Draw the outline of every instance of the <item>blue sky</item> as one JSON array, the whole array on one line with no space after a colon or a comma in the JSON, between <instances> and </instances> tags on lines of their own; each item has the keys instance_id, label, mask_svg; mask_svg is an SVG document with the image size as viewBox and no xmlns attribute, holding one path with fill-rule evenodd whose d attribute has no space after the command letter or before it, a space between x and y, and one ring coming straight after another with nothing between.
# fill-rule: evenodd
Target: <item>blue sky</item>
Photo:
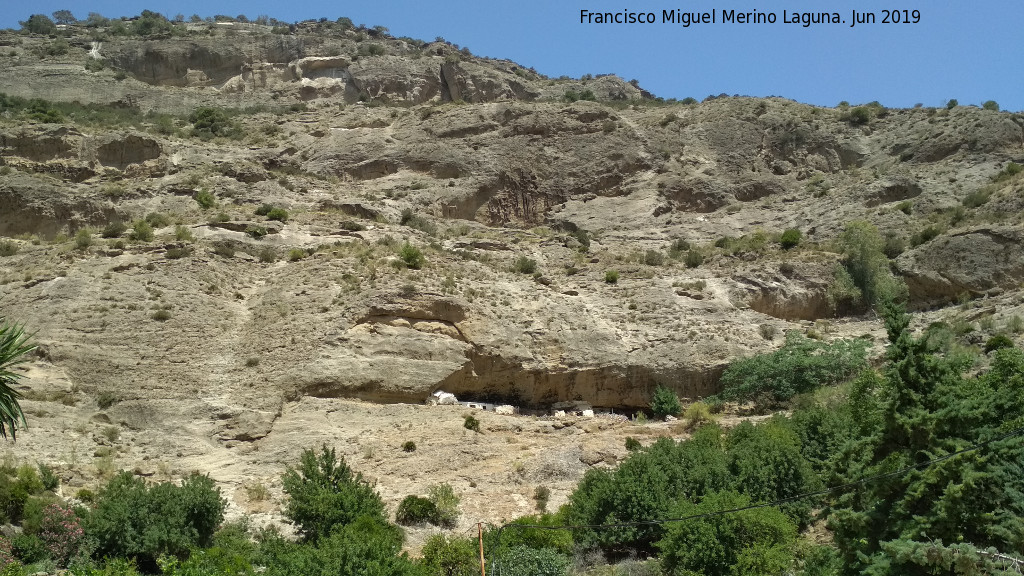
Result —
<instances>
[{"instance_id":1,"label":"blue sky","mask_svg":"<svg viewBox=\"0 0 1024 576\"><path fill-rule=\"evenodd\" d=\"M10 4L0 16L0 27L16 27L33 12L48 14L65 7L81 18L94 11L109 17L135 14L146 8L169 15L267 15L286 21L347 16L357 24L388 26L392 34L432 40L436 35L471 49L474 54L511 59L550 76L613 73L639 82L658 96L701 99L710 94L775 95L813 104L833 106L843 99L855 104L876 100L889 107L938 106L955 97L963 105L996 100L1004 110L1024 110L1024 34L1020 26L1021 0L766 0L759 2L748 0L525 0L506 2L408 0L345 2L312 1L285 3L260 0L94 1L40 0L27 5ZM670 24L580 24L580 10L655 12L660 19L662 10L717 11L718 23L686 27ZM783 13L834 11L847 20L846 24L802 26L782 23ZM724 24L720 22L722 10L776 12L776 24ZM919 9L922 21L916 24L881 24L882 9ZM879 24L848 27L852 10L876 13Z\"/></svg>"}]
</instances>

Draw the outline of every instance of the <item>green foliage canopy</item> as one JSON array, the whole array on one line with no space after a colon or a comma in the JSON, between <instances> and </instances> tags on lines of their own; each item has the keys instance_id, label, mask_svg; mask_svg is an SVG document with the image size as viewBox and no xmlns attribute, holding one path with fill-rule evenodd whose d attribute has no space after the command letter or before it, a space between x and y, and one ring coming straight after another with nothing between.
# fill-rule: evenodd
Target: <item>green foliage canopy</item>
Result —
<instances>
[{"instance_id":1,"label":"green foliage canopy","mask_svg":"<svg viewBox=\"0 0 1024 576\"><path fill-rule=\"evenodd\" d=\"M838 340L831 344L808 338L796 331L788 331L784 346L774 352L737 360L728 366L721 378L722 391L719 396L726 400L754 401L763 406L771 406L790 399L797 394L809 392L819 387L837 384L854 376L867 367L866 353L869 343L862 339Z\"/></svg>"},{"instance_id":2,"label":"green foliage canopy","mask_svg":"<svg viewBox=\"0 0 1024 576\"><path fill-rule=\"evenodd\" d=\"M384 505L379 495L362 478L361 474L355 474L342 458L338 458L333 448L329 449L324 445L319 454L310 449L303 451L298 468L288 468L282 478L284 491L289 497L285 506L284 515L296 525L303 540L315 542L328 536L336 526L346 526L364 515L383 522L384 516Z\"/></svg>"}]
</instances>

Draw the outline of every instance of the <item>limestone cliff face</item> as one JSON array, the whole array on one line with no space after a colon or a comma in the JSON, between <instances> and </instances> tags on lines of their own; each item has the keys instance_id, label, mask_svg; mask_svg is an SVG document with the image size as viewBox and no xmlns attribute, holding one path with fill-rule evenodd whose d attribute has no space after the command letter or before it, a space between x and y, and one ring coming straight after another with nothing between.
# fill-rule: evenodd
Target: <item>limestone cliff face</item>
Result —
<instances>
[{"instance_id":1,"label":"limestone cliff face","mask_svg":"<svg viewBox=\"0 0 1024 576\"><path fill-rule=\"evenodd\" d=\"M107 43L105 55L114 66L124 70L140 81L159 86L187 86L191 84L220 83L240 73L247 57L239 47L209 39L200 40L150 41L131 41L115 44Z\"/></svg>"},{"instance_id":2,"label":"limestone cliff face","mask_svg":"<svg viewBox=\"0 0 1024 576\"><path fill-rule=\"evenodd\" d=\"M1024 117L975 109L891 111L862 128L843 121L842 112L778 99L718 98L699 104L654 105L640 88L613 76L551 80L509 61L476 58L443 42L417 43L383 36L271 34L254 26L223 35L148 40L112 39L95 47L116 71L86 72L78 60L4 64L0 85L31 94L51 85L54 97L180 115L158 131L146 121L129 126L51 125L12 115L0 129L0 235L11 236L18 253L0 258L1 309L37 327L51 361L88 394L112 388L141 402L211 392L204 402L229 415L218 437L259 438L282 403L305 397L352 397L381 402L421 402L436 389L539 407L578 399L608 408L643 408L656 385L667 385L688 399L708 396L729 360L779 345L768 336L828 318L863 330L871 318L838 320L828 293L839 258L830 243L849 220L868 219L898 244L937 221L941 235L894 260L917 308L940 305L966 293L978 297L1012 293L1023 277L1018 224L1003 215L1019 213L1019 177L993 179L1021 154ZM244 139L206 142L190 137L186 113L198 106L257 106L235 116ZM82 248L46 244L49 239L148 216L157 226L153 243L111 237ZM421 270L407 269L397 256L406 241L426 253ZM804 232L804 244L791 252L778 247L777 234L791 226ZM287 208L292 216L283 224L253 213L264 203ZM981 190L989 203L956 212L968 194ZM214 195L216 207L203 210L194 199L202 189ZM87 93L71 94L72 76ZM572 92L599 100L570 102Z\"/></svg>"},{"instance_id":3,"label":"limestone cliff face","mask_svg":"<svg viewBox=\"0 0 1024 576\"><path fill-rule=\"evenodd\" d=\"M116 465L165 480L195 468L215 476L237 515L242 508L273 518L274 504L248 500L245 488L262 481L281 497L277 477L301 449L327 442L377 481L390 505L441 480L460 487L467 516L494 519L533 513L533 485L542 483L563 499L585 470L623 457L625 436L683 434L666 422L638 428L615 416L581 420L485 415L482 435L463 436L462 407L415 407L438 390L545 411L555 402L578 401L631 415L647 407L659 384L690 401L716 393L722 371L737 358L776 349L789 329L826 339L867 335L880 356L885 331L874 315L841 316L831 299L841 258L835 240L849 221L866 220L879 228L892 268L909 286L915 329L940 321L957 326L962 346L980 346L996 332L1021 340L1024 185L1024 115L966 107L877 111L866 125L851 125L841 109L814 107L779 98L720 97L689 104L662 102L618 76L549 79L514 62L475 56L443 41L423 42L319 22L290 28L197 23L176 38L94 38L73 30L68 55L40 58L53 39L0 33L0 93L65 102L65 122L17 105L0 111L0 315L26 324L39 344L21 389L31 428L11 451L58 466L67 487L98 486L100 468L75 461L111 451ZM187 118L199 106L225 109L238 134L200 139ZM802 232L800 245L783 249L779 235L790 227ZM400 449L411 438L421 446L414 454Z\"/></svg>"},{"instance_id":4,"label":"limestone cliff face","mask_svg":"<svg viewBox=\"0 0 1024 576\"><path fill-rule=\"evenodd\" d=\"M1024 234L1017 228L984 226L971 228L938 238L900 256L895 265L907 282L913 303L921 307L948 304L965 296L976 297L1018 289L1024 279Z\"/></svg>"}]
</instances>

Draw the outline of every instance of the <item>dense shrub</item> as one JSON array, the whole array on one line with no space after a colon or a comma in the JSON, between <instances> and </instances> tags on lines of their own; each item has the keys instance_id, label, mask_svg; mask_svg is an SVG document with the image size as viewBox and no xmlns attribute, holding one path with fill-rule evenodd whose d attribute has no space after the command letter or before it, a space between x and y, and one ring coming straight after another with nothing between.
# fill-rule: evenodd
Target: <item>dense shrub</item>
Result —
<instances>
[{"instance_id":1,"label":"dense shrub","mask_svg":"<svg viewBox=\"0 0 1024 576\"><path fill-rule=\"evenodd\" d=\"M527 274L533 274L537 269L537 263L536 261L525 256L519 256L513 264L513 271L518 273Z\"/></svg>"},{"instance_id":2,"label":"dense shrub","mask_svg":"<svg viewBox=\"0 0 1024 576\"><path fill-rule=\"evenodd\" d=\"M859 106L850 110L848 114L848 120L851 124L858 125L862 125L868 123L871 118L871 111L866 107Z\"/></svg>"},{"instance_id":3,"label":"dense shrub","mask_svg":"<svg viewBox=\"0 0 1024 576\"><path fill-rule=\"evenodd\" d=\"M402 262L408 267L415 270L421 269L425 262L423 252L408 242L405 242L399 251L399 256Z\"/></svg>"},{"instance_id":4,"label":"dense shrub","mask_svg":"<svg viewBox=\"0 0 1024 576\"><path fill-rule=\"evenodd\" d=\"M374 515L358 517L351 523L340 525L315 543L294 543L279 537L268 538L262 545L261 564L267 566L267 574L287 576L360 576L364 575L395 576L422 576L423 572L400 551L404 538L401 529ZM221 572L221 574L235 574L238 572Z\"/></svg>"},{"instance_id":5,"label":"dense shrub","mask_svg":"<svg viewBox=\"0 0 1024 576\"><path fill-rule=\"evenodd\" d=\"M226 502L221 498L220 491L209 477L194 473L184 479L180 486L167 482L149 486L144 481L128 472L122 472L112 479L100 493L95 509L87 516L83 527L86 535L94 545L96 558L113 557L135 559L143 570L154 571L157 558L165 554L184 558L192 547L209 546L214 532L221 522Z\"/></svg>"},{"instance_id":6,"label":"dense shrub","mask_svg":"<svg viewBox=\"0 0 1024 576\"><path fill-rule=\"evenodd\" d=\"M619 272L616 270L607 270L605 274L605 278L604 279L606 283L613 284L617 283L619 279Z\"/></svg>"},{"instance_id":7,"label":"dense shrub","mask_svg":"<svg viewBox=\"0 0 1024 576\"><path fill-rule=\"evenodd\" d=\"M295 525L303 540L314 542L329 535L336 526L345 526L364 516L384 522L384 505L379 496L369 484L363 480L361 474L355 474L342 458L338 458L333 448L329 449L324 445L319 454L310 449L303 451L298 469L289 467L282 478L284 491L288 496L283 514Z\"/></svg>"},{"instance_id":8,"label":"dense shrub","mask_svg":"<svg viewBox=\"0 0 1024 576\"><path fill-rule=\"evenodd\" d=\"M801 240L801 234L799 230L794 228L791 228L784 231L780 238L780 244L782 248L788 250L797 246Z\"/></svg>"},{"instance_id":9,"label":"dense shrub","mask_svg":"<svg viewBox=\"0 0 1024 576\"><path fill-rule=\"evenodd\" d=\"M590 89L585 89L579 92L571 89L565 92L562 99L568 102L575 102L580 100L589 101L596 101L597 99L596 94Z\"/></svg>"},{"instance_id":10,"label":"dense shrub","mask_svg":"<svg viewBox=\"0 0 1024 576\"><path fill-rule=\"evenodd\" d=\"M75 236L75 245L78 250L87 250L93 243L93 239L91 230L84 228L78 230Z\"/></svg>"},{"instance_id":11,"label":"dense shrub","mask_svg":"<svg viewBox=\"0 0 1024 576\"><path fill-rule=\"evenodd\" d=\"M1011 338L1004 334L997 334L988 339L985 345L984 349L986 353L1005 348L1010 348L1014 347L1014 343Z\"/></svg>"},{"instance_id":12,"label":"dense shrub","mask_svg":"<svg viewBox=\"0 0 1024 576\"><path fill-rule=\"evenodd\" d=\"M684 522L674 523L663 540L658 543L663 571L667 575L701 574L708 576L760 575L785 573L792 561L792 547L797 535L796 525L776 508L758 508L734 513L713 515ZM675 511L676 518L740 508L750 505L750 498L732 491L710 493L698 504L683 502Z\"/></svg>"},{"instance_id":13,"label":"dense shrub","mask_svg":"<svg viewBox=\"0 0 1024 576\"><path fill-rule=\"evenodd\" d=\"M642 262L647 265L652 266L659 266L663 265L664 261L664 256L661 252L654 250L647 250L644 254L642 258Z\"/></svg>"},{"instance_id":14,"label":"dense shrub","mask_svg":"<svg viewBox=\"0 0 1024 576\"><path fill-rule=\"evenodd\" d=\"M52 492L58 488L60 484L60 480L50 467L41 463L37 465L40 481L44 490Z\"/></svg>"},{"instance_id":15,"label":"dense shrub","mask_svg":"<svg viewBox=\"0 0 1024 576\"><path fill-rule=\"evenodd\" d=\"M44 489L43 483L34 469L27 466L23 466L12 472L16 475L13 479L6 471L0 471L0 519L12 523L21 523L31 495L40 494Z\"/></svg>"},{"instance_id":16,"label":"dense shrub","mask_svg":"<svg viewBox=\"0 0 1024 576\"><path fill-rule=\"evenodd\" d=\"M279 221L283 223L287 221L289 217L289 213L284 209L275 207L267 212L266 216L268 220L274 220Z\"/></svg>"},{"instance_id":17,"label":"dense shrub","mask_svg":"<svg viewBox=\"0 0 1024 576\"><path fill-rule=\"evenodd\" d=\"M467 415L464 419L464 428L479 433L480 431L480 423L478 419L471 415Z\"/></svg>"},{"instance_id":18,"label":"dense shrub","mask_svg":"<svg viewBox=\"0 0 1024 576\"><path fill-rule=\"evenodd\" d=\"M884 251L885 243L876 227L865 221L855 221L847 224L839 239L838 243L843 255L843 267L845 275L837 274L836 283L840 285L831 290L835 293L851 293L848 286L841 286L847 281L860 292L860 301L862 305L871 306L887 300L901 300L906 298L907 292L906 285L892 274Z\"/></svg>"},{"instance_id":19,"label":"dense shrub","mask_svg":"<svg viewBox=\"0 0 1024 576\"><path fill-rule=\"evenodd\" d=\"M442 483L430 487L428 497L435 507L437 511L437 525L447 528L451 528L455 527L460 513L458 507L461 499L455 494L453 489L448 483Z\"/></svg>"},{"instance_id":20,"label":"dense shrub","mask_svg":"<svg viewBox=\"0 0 1024 576\"><path fill-rule=\"evenodd\" d=\"M255 239L259 240L265 237L268 233L267 229L264 226L248 225L245 230L245 233L249 236Z\"/></svg>"},{"instance_id":21,"label":"dense shrub","mask_svg":"<svg viewBox=\"0 0 1024 576\"><path fill-rule=\"evenodd\" d=\"M141 242L149 242L153 240L154 236L154 231L152 226L146 220L138 220L133 225L131 233L129 234L129 238L134 241Z\"/></svg>"},{"instance_id":22,"label":"dense shrub","mask_svg":"<svg viewBox=\"0 0 1024 576\"><path fill-rule=\"evenodd\" d=\"M650 407L655 416L660 419L664 419L667 416L676 416L681 412L682 408L681 404L676 394L670 389L664 386L659 385L655 390L651 398Z\"/></svg>"},{"instance_id":23,"label":"dense shrub","mask_svg":"<svg viewBox=\"0 0 1024 576\"><path fill-rule=\"evenodd\" d=\"M189 122L193 124L193 135L202 139L208 139L218 136L233 136L238 134L238 129L223 110L215 108L206 107L202 107L195 110L188 118Z\"/></svg>"},{"instance_id":24,"label":"dense shrub","mask_svg":"<svg viewBox=\"0 0 1024 576\"><path fill-rule=\"evenodd\" d=\"M674 259L678 259L683 256L683 253L689 251L691 247L690 241L680 238L673 241L669 249L669 256Z\"/></svg>"},{"instance_id":25,"label":"dense shrub","mask_svg":"<svg viewBox=\"0 0 1024 576\"><path fill-rule=\"evenodd\" d=\"M712 422L714 418L711 411L711 407L705 402L698 401L687 407L683 414L687 427L693 429L705 424Z\"/></svg>"},{"instance_id":26,"label":"dense shrub","mask_svg":"<svg viewBox=\"0 0 1024 576\"><path fill-rule=\"evenodd\" d=\"M65 567L72 556L76 554L83 541L84 533L80 520L69 507L58 504L51 504L44 509L41 527L39 533L40 540L44 543L51 559L60 567Z\"/></svg>"},{"instance_id":27,"label":"dense shrub","mask_svg":"<svg viewBox=\"0 0 1024 576\"><path fill-rule=\"evenodd\" d=\"M866 353L869 343L862 339L840 340L830 344L808 338L796 331L788 331L784 346L778 350L734 361L726 369L720 381L722 388L720 397L727 400L754 401L763 406L770 406L788 400L797 394L809 392L819 387L837 384L853 377L867 367Z\"/></svg>"},{"instance_id":28,"label":"dense shrub","mask_svg":"<svg viewBox=\"0 0 1024 576\"><path fill-rule=\"evenodd\" d=\"M567 556L551 549L537 549L524 546L516 546L503 551L492 561L498 565L501 574L511 576L564 576L570 564Z\"/></svg>"},{"instance_id":29,"label":"dense shrub","mask_svg":"<svg viewBox=\"0 0 1024 576\"><path fill-rule=\"evenodd\" d=\"M579 250L585 253L589 251L591 243L590 235L588 231L581 228L573 232L572 235L580 244Z\"/></svg>"},{"instance_id":30,"label":"dense shrub","mask_svg":"<svg viewBox=\"0 0 1024 576\"><path fill-rule=\"evenodd\" d=\"M46 545L36 534L22 532L14 537L12 541L12 552L23 564L30 564L40 562L46 559L49 555Z\"/></svg>"},{"instance_id":31,"label":"dense shrub","mask_svg":"<svg viewBox=\"0 0 1024 576\"><path fill-rule=\"evenodd\" d=\"M127 226L123 223L119 221L115 221L108 224L102 229L101 234L102 238L119 238L127 230Z\"/></svg>"},{"instance_id":32,"label":"dense shrub","mask_svg":"<svg viewBox=\"0 0 1024 576\"><path fill-rule=\"evenodd\" d=\"M604 529L593 529L596 524L643 522L653 519L677 517L678 507L702 501L710 494L728 489L746 495L751 502L770 502L808 492L819 486L810 463L802 456L799 436L782 422L771 421L757 426L744 424L727 433L713 423L697 429L690 440L678 442L662 438L648 448L634 452L614 471L590 469L570 496L564 519L565 523L582 526L574 532L575 545L583 549L599 548L618 554L626 552L651 553L658 541L665 537L667 526L659 524L622 525ZM811 502L797 500L782 508L792 525L801 525L808 522Z\"/></svg>"},{"instance_id":33,"label":"dense shrub","mask_svg":"<svg viewBox=\"0 0 1024 576\"><path fill-rule=\"evenodd\" d=\"M930 224L911 236L910 244L915 247L928 242L939 236L942 232L941 228L935 225Z\"/></svg>"},{"instance_id":34,"label":"dense shrub","mask_svg":"<svg viewBox=\"0 0 1024 576\"><path fill-rule=\"evenodd\" d=\"M1000 108L997 102L993 100L990 100L983 103L982 108L985 110L995 111L999 111Z\"/></svg>"},{"instance_id":35,"label":"dense shrub","mask_svg":"<svg viewBox=\"0 0 1024 576\"><path fill-rule=\"evenodd\" d=\"M687 268L695 268L700 266L705 260L703 253L698 250L691 249L686 252L684 259L684 263Z\"/></svg>"},{"instance_id":36,"label":"dense shrub","mask_svg":"<svg viewBox=\"0 0 1024 576\"><path fill-rule=\"evenodd\" d=\"M254 576L258 573L252 562L262 559L257 543L253 542L246 521L244 521L229 523L224 525L215 533L210 548L194 549L184 562L173 556L160 558L158 562L163 576L206 576L211 575ZM261 543L269 539L263 535L256 535Z\"/></svg>"},{"instance_id":37,"label":"dense shrub","mask_svg":"<svg viewBox=\"0 0 1024 576\"><path fill-rule=\"evenodd\" d=\"M445 576L476 576L479 572L479 567L476 547L469 539L449 537L443 534L435 534L428 538L422 549L422 563L430 569L432 574L439 574Z\"/></svg>"},{"instance_id":38,"label":"dense shrub","mask_svg":"<svg viewBox=\"0 0 1024 576\"><path fill-rule=\"evenodd\" d=\"M993 181L998 182L1008 180L1024 171L1024 166L1021 165L1014 162L1009 162L1006 167L993 177Z\"/></svg>"},{"instance_id":39,"label":"dense shrub","mask_svg":"<svg viewBox=\"0 0 1024 576\"><path fill-rule=\"evenodd\" d=\"M968 208L976 208L983 205L989 201L994 191L992 187L988 186L969 193L962 199L962 205Z\"/></svg>"},{"instance_id":40,"label":"dense shrub","mask_svg":"<svg viewBox=\"0 0 1024 576\"><path fill-rule=\"evenodd\" d=\"M214 207L216 204L216 199L212 192L204 188L195 194L194 198L197 203L204 211Z\"/></svg>"},{"instance_id":41,"label":"dense shrub","mask_svg":"<svg viewBox=\"0 0 1024 576\"><path fill-rule=\"evenodd\" d=\"M194 236L191 230L187 227L183 225L177 225L175 228L175 239L180 242L191 242L195 240Z\"/></svg>"},{"instance_id":42,"label":"dense shrub","mask_svg":"<svg viewBox=\"0 0 1024 576\"><path fill-rule=\"evenodd\" d=\"M396 514L396 522L403 525L414 525L428 522L435 525L439 525L439 514L436 505L429 499L413 495L409 495L404 498L399 505Z\"/></svg>"}]
</instances>

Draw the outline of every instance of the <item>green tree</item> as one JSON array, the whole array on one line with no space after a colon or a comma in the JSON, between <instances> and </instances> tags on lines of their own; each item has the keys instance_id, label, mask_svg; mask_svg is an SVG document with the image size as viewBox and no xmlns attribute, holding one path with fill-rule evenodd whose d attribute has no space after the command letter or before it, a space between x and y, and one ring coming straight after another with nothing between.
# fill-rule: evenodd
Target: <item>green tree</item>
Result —
<instances>
[{"instance_id":1,"label":"green tree","mask_svg":"<svg viewBox=\"0 0 1024 576\"><path fill-rule=\"evenodd\" d=\"M407 241L403 245L399 251L399 256L406 266L412 269L417 270L421 268L425 263L425 259L421 250L420 250Z\"/></svg>"},{"instance_id":2,"label":"green tree","mask_svg":"<svg viewBox=\"0 0 1024 576\"><path fill-rule=\"evenodd\" d=\"M186 478L180 486L168 482L149 487L144 480L122 471L101 492L96 507L86 518L84 525L85 535L95 544L95 554L98 558L111 557L135 559L143 569L151 572L155 570L157 558L165 554L184 558L192 548L209 546L215 531L222 521L225 503L210 477L194 473Z\"/></svg>"},{"instance_id":3,"label":"green tree","mask_svg":"<svg viewBox=\"0 0 1024 576\"><path fill-rule=\"evenodd\" d=\"M843 256L843 265L854 285L861 291L863 304L870 306L878 305L881 301L906 299L906 285L890 272L888 259L884 254L885 241L875 226L866 221L854 221L848 223L838 240Z\"/></svg>"},{"instance_id":4,"label":"green tree","mask_svg":"<svg viewBox=\"0 0 1024 576\"><path fill-rule=\"evenodd\" d=\"M726 400L754 401L761 407L770 407L786 401L797 394L806 393L821 387L838 384L851 378L867 367L866 353L869 342L862 339L839 340L831 344L808 338L795 330L787 332L785 344L776 351L737 360L730 364L723 373L720 383L723 389L719 397Z\"/></svg>"},{"instance_id":5,"label":"green tree","mask_svg":"<svg viewBox=\"0 0 1024 576\"><path fill-rule=\"evenodd\" d=\"M77 20L71 11L66 9L62 9L56 11L52 13L53 19L57 24L66 25L75 24Z\"/></svg>"},{"instance_id":6,"label":"green tree","mask_svg":"<svg viewBox=\"0 0 1024 576\"><path fill-rule=\"evenodd\" d=\"M30 335L25 333L24 328L0 316L0 437L6 438L9 431L12 439L16 439L16 432L19 425L24 428L26 424L23 412L18 401L21 395L14 387L24 375L12 371L14 367L28 361L27 354L37 347L30 342Z\"/></svg>"},{"instance_id":7,"label":"green tree","mask_svg":"<svg viewBox=\"0 0 1024 576\"><path fill-rule=\"evenodd\" d=\"M499 554L493 561L499 566L499 573L510 576L564 576L570 564L568 557L552 549L535 549L524 546L515 546Z\"/></svg>"},{"instance_id":8,"label":"green tree","mask_svg":"<svg viewBox=\"0 0 1024 576\"><path fill-rule=\"evenodd\" d=\"M682 500L673 514L681 518L709 514L708 516L673 523L664 539L659 542L663 572L669 576L699 574L707 576L725 576L782 573L777 568L787 569L792 561L792 549L797 533L796 525L776 508L758 508L723 514L716 513L745 507L751 503L749 497L730 491L711 493L697 504ZM771 569L761 572L758 567Z\"/></svg>"},{"instance_id":9,"label":"green tree","mask_svg":"<svg viewBox=\"0 0 1024 576\"><path fill-rule=\"evenodd\" d=\"M403 525L413 525L428 522L435 525L439 525L439 517L437 507L430 499L408 494L401 502L396 512L396 522Z\"/></svg>"},{"instance_id":10,"label":"green tree","mask_svg":"<svg viewBox=\"0 0 1024 576\"><path fill-rule=\"evenodd\" d=\"M54 34L57 30L56 26L50 18L42 14L33 14L25 21L19 23L25 31L35 34Z\"/></svg>"},{"instance_id":11,"label":"green tree","mask_svg":"<svg viewBox=\"0 0 1024 576\"><path fill-rule=\"evenodd\" d=\"M801 232L797 229L791 228L784 231L780 239L780 244L782 248L788 250L799 245L801 238Z\"/></svg>"},{"instance_id":12,"label":"green tree","mask_svg":"<svg viewBox=\"0 0 1024 576\"><path fill-rule=\"evenodd\" d=\"M863 427L860 439L847 445L837 461L837 482L881 475L880 479L836 498L829 522L847 574L931 574L936 566L921 561L921 552L935 544L934 558L944 555L942 543L966 543L979 550L991 549L1019 554L1024 550L1024 473L1024 444L1019 437L1004 437L1006 431L1020 425L1024 406L1024 354L1015 349L997 350L990 372L973 379L962 376L972 363L960 355L941 354L929 336L913 337L908 330L909 319L900 305L886 303L882 308L890 343L883 375L875 380L882 410L868 412L874 429ZM954 453L984 442L984 448L953 457Z\"/></svg>"},{"instance_id":13,"label":"green tree","mask_svg":"<svg viewBox=\"0 0 1024 576\"><path fill-rule=\"evenodd\" d=\"M432 574L443 576L476 576L479 572L479 568L476 548L470 540L462 538L448 537L442 532L431 536L426 542L421 551L423 564L429 568Z\"/></svg>"},{"instance_id":14,"label":"green tree","mask_svg":"<svg viewBox=\"0 0 1024 576\"><path fill-rule=\"evenodd\" d=\"M676 394L670 389L664 386L659 385L652 396L650 406L652 411L657 418L663 419L667 416L677 416L682 410L682 406Z\"/></svg>"},{"instance_id":15,"label":"green tree","mask_svg":"<svg viewBox=\"0 0 1024 576\"><path fill-rule=\"evenodd\" d=\"M788 498L817 489L820 485L812 467L802 454L799 436L783 423L776 419L756 426L747 421L730 430L727 439L728 467L730 474L730 485L732 489L747 496L754 502L771 502ZM810 521L811 500L801 499L778 506L796 525L803 527Z\"/></svg>"},{"instance_id":16,"label":"green tree","mask_svg":"<svg viewBox=\"0 0 1024 576\"><path fill-rule=\"evenodd\" d=\"M347 524L336 526L332 532L315 543L291 542L279 536L267 539L262 546L263 557L259 563L267 567L266 573L276 576L424 576L427 575L401 551L404 535L399 527L389 524L380 517L364 515Z\"/></svg>"},{"instance_id":17,"label":"green tree","mask_svg":"<svg viewBox=\"0 0 1024 576\"><path fill-rule=\"evenodd\" d=\"M311 449L303 450L298 469L289 467L282 478L284 491L289 497L285 506L284 515L298 527L298 531L305 541L315 542L328 536L336 526L347 526L363 515L384 522L384 506L380 497L369 484L363 480L361 474L354 473L344 460L337 457L334 449L323 445L319 455Z\"/></svg>"}]
</instances>

